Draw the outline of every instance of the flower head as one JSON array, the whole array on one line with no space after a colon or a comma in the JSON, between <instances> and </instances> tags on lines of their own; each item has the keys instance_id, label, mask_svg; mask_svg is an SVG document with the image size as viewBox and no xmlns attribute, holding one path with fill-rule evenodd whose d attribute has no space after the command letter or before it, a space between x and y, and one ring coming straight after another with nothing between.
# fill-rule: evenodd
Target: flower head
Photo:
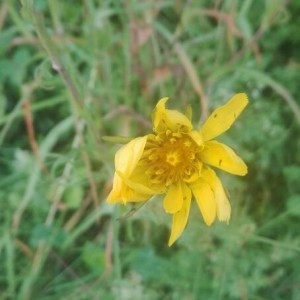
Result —
<instances>
[{"instance_id":1,"label":"flower head","mask_svg":"<svg viewBox=\"0 0 300 300\"><path fill-rule=\"evenodd\" d=\"M146 201L155 194L164 194L163 207L165 212L173 215L172 227L169 242L169 246L173 244L182 233L187 223L192 197L196 200L204 221L207 225L211 225L216 217L221 221L229 222L231 211L230 203L223 188L222 184L211 166L218 168L233 174L242 176L247 173L247 167L241 158L229 147L212 139L229 129L239 115L246 106L248 102L246 94L241 93L235 95L224 105L215 110L199 130L194 129L190 119L185 115L175 110L170 110L165 107L168 98L162 98L157 104L153 114L153 133L134 139L119 149L115 156L115 172L112 190L106 199L110 203L121 203Z\"/></svg>"}]
</instances>

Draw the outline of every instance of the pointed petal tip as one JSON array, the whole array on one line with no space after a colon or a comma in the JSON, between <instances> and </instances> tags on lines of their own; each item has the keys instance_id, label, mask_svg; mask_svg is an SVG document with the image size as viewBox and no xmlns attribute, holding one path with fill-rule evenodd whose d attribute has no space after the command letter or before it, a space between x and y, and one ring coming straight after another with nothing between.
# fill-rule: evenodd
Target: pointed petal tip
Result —
<instances>
[{"instance_id":1,"label":"pointed petal tip","mask_svg":"<svg viewBox=\"0 0 300 300\"><path fill-rule=\"evenodd\" d=\"M127 202L127 200L122 197L122 194L120 190L116 189L112 189L110 193L108 195L106 199L106 203L111 204L115 204L119 203L122 204L126 204Z\"/></svg>"},{"instance_id":2,"label":"pointed petal tip","mask_svg":"<svg viewBox=\"0 0 300 300\"><path fill-rule=\"evenodd\" d=\"M232 174L240 176L245 176L248 172L248 168L245 162L241 159L240 160L240 164L239 168L236 168L235 172L231 172Z\"/></svg>"},{"instance_id":3,"label":"pointed petal tip","mask_svg":"<svg viewBox=\"0 0 300 300\"><path fill-rule=\"evenodd\" d=\"M210 220L208 221L204 219L204 222L206 226L211 227L212 223L213 225L214 220Z\"/></svg>"},{"instance_id":4,"label":"pointed petal tip","mask_svg":"<svg viewBox=\"0 0 300 300\"><path fill-rule=\"evenodd\" d=\"M231 214L231 209L228 199L226 205L224 202L223 205L220 205L218 213L218 220L227 224L228 225L230 220Z\"/></svg>"},{"instance_id":5,"label":"pointed petal tip","mask_svg":"<svg viewBox=\"0 0 300 300\"><path fill-rule=\"evenodd\" d=\"M157 103L156 107L162 106L166 105L165 104L169 99L169 97L162 97Z\"/></svg>"},{"instance_id":6,"label":"pointed petal tip","mask_svg":"<svg viewBox=\"0 0 300 300\"><path fill-rule=\"evenodd\" d=\"M116 173L115 175L114 180L114 185L111 190L109 194L107 195L106 202L109 204L114 204L120 202L121 197L120 186L121 188L121 183L119 179L116 177L118 177Z\"/></svg>"},{"instance_id":7,"label":"pointed petal tip","mask_svg":"<svg viewBox=\"0 0 300 300\"><path fill-rule=\"evenodd\" d=\"M106 200L106 203L109 204L118 204L116 203L126 204L126 200L125 202L119 199L120 198L113 197L109 195Z\"/></svg>"},{"instance_id":8,"label":"pointed petal tip","mask_svg":"<svg viewBox=\"0 0 300 300\"><path fill-rule=\"evenodd\" d=\"M249 99L246 93L238 93L234 95L227 103L235 103L235 105L240 107L240 111L239 114L241 113L248 104L249 103Z\"/></svg>"},{"instance_id":9,"label":"pointed petal tip","mask_svg":"<svg viewBox=\"0 0 300 300\"><path fill-rule=\"evenodd\" d=\"M175 240L173 239L171 240L170 238L168 242L168 247L170 247L174 244Z\"/></svg>"},{"instance_id":10,"label":"pointed petal tip","mask_svg":"<svg viewBox=\"0 0 300 300\"><path fill-rule=\"evenodd\" d=\"M236 174L238 175L243 176L247 175L248 171L248 168L245 164L244 170L243 168L243 172L242 170L240 174Z\"/></svg>"},{"instance_id":11,"label":"pointed petal tip","mask_svg":"<svg viewBox=\"0 0 300 300\"><path fill-rule=\"evenodd\" d=\"M229 225L230 221L230 219L220 219L219 217L219 221L225 223L227 225Z\"/></svg>"},{"instance_id":12,"label":"pointed petal tip","mask_svg":"<svg viewBox=\"0 0 300 300\"><path fill-rule=\"evenodd\" d=\"M234 97L240 98L242 100L248 103L249 101L249 99L246 93L240 92L242 93L238 93L233 96Z\"/></svg>"},{"instance_id":13,"label":"pointed petal tip","mask_svg":"<svg viewBox=\"0 0 300 300\"><path fill-rule=\"evenodd\" d=\"M240 104L240 105L245 107L249 102L249 99L246 93L240 92L242 93L237 93L232 96L228 101L227 103L230 102L236 102ZM226 106L226 103L225 104Z\"/></svg>"}]
</instances>

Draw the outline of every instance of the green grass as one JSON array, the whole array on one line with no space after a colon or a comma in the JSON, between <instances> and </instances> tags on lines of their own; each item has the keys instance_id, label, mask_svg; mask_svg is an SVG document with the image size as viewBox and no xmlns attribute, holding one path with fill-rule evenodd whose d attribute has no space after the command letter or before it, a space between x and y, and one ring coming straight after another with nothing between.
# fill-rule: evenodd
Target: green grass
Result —
<instances>
[{"instance_id":1,"label":"green grass","mask_svg":"<svg viewBox=\"0 0 300 300\"><path fill-rule=\"evenodd\" d=\"M293 1L218 0L212 1L122 1L88 0L78 1L38 0L3 0L0 5L0 300L53 299L87 300L92 299L175 299L195 300L202 299L300 299L300 244L299 229L300 207L300 148L299 47L300 5ZM219 173L231 198L233 215L229 226L217 222L211 227L205 226L196 206L192 207L189 223L183 235L173 247L167 247L171 219L162 212L161 201L154 199L128 217L129 206L110 206L104 201L111 188L115 153L119 145L103 140L103 136L139 136L148 133L151 128L151 113L158 99L164 96L170 97L169 106L182 110L189 104L193 109L193 123L198 124L214 108L228 100L235 92L245 92L249 95L250 104L231 130L223 137L247 162L249 174L240 178Z\"/></svg>"}]
</instances>

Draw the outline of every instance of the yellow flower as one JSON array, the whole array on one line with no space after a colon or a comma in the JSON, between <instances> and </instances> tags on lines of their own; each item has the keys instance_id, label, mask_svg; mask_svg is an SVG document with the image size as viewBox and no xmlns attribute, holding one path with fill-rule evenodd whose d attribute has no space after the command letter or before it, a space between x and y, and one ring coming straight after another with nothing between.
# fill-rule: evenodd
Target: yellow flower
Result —
<instances>
[{"instance_id":1,"label":"yellow flower","mask_svg":"<svg viewBox=\"0 0 300 300\"><path fill-rule=\"evenodd\" d=\"M191 201L193 195L198 205L205 223L211 225L216 217L221 221L228 222L230 218L231 208L221 182L214 171L209 166L215 167L236 175L244 176L247 172L247 167L241 158L229 147L212 139L229 129L239 115L248 103L247 94L239 93L234 96L224 105L215 110L199 130L194 130L189 117L175 110L171 110L164 108L168 98L162 98L157 104L153 114L153 133L134 139L119 149L115 156L115 171L112 190L107 199L108 203L121 203L146 201L155 194L164 194L163 207L166 212L173 215L172 227L169 242L169 247L177 240L182 233L187 223Z\"/></svg>"}]
</instances>

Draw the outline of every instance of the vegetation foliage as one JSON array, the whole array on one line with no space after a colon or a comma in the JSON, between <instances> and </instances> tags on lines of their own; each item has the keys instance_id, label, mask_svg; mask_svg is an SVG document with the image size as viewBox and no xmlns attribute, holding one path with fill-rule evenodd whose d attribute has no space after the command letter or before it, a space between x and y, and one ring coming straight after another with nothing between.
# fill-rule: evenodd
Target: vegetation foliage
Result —
<instances>
[{"instance_id":1,"label":"vegetation foliage","mask_svg":"<svg viewBox=\"0 0 300 300\"><path fill-rule=\"evenodd\" d=\"M300 143L299 52L300 2L284 0L245 0L183 1L155 0L139 1L86 0L78 1L40 0L2 0L0 6L0 282L0 299L147 299L300 299L300 243L299 230L300 208ZM103 136L142 136L151 128L150 115L158 99L164 96L170 97L169 106L181 110L191 105L193 109L193 123L198 124L216 107L224 103L236 92L246 92L251 102L233 128L223 137L247 162L249 172L246 177L238 178L221 174L232 204L233 214L229 226L219 223L206 227L194 205L187 229L175 245L169 248L167 242L171 221L163 212L161 199L154 198L142 207L108 205L105 201L112 184L114 155L119 146L103 139Z\"/></svg>"}]
</instances>

